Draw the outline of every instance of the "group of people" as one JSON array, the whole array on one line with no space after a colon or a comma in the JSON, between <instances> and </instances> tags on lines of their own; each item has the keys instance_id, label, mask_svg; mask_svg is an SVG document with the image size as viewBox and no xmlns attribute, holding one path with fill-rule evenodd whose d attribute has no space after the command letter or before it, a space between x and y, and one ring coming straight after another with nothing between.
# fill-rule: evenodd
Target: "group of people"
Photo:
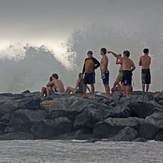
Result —
<instances>
[{"instance_id":1,"label":"group of people","mask_svg":"<svg viewBox=\"0 0 163 163\"><path fill-rule=\"evenodd\" d=\"M102 48L100 51L101 59L100 63L96 58L93 57L93 52L88 50L87 54L87 58L85 59L83 68L82 73L79 74L75 87L68 86L66 90L65 91L63 83L59 78L58 74L52 74L52 75L49 79L49 81L46 86L42 88L42 95L45 96L55 95L76 93L80 93L84 95L86 95L87 91L88 91L93 94L95 93L95 69L100 68L101 73L101 77L105 90L106 96L110 96L111 95L111 91L116 90L117 90L123 94L123 95L127 96L131 94L133 90L132 81L133 72L136 68L135 63L130 58L130 51L126 50L122 54L118 54L114 52L109 50L108 52L106 48ZM141 66L142 70L141 69L142 85L142 90L143 92L147 92L149 91L149 87L151 83L151 71L150 73L151 58L149 55L149 49L143 49L143 54L140 58L139 62L139 66ZM109 63L109 58L106 54L112 54L116 59L116 64L120 65L120 67L118 75L115 81L112 89L110 90L109 80L110 76L108 65Z\"/></svg>"}]
</instances>

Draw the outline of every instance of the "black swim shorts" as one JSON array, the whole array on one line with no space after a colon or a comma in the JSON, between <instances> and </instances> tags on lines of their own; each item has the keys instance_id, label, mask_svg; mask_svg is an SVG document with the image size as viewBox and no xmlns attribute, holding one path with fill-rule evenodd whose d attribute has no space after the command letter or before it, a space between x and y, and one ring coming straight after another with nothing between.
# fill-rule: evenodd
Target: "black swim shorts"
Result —
<instances>
[{"instance_id":1,"label":"black swim shorts","mask_svg":"<svg viewBox=\"0 0 163 163\"><path fill-rule=\"evenodd\" d=\"M123 74L122 83L126 86L131 86L132 84L132 71L124 70L123 69Z\"/></svg>"},{"instance_id":2,"label":"black swim shorts","mask_svg":"<svg viewBox=\"0 0 163 163\"><path fill-rule=\"evenodd\" d=\"M141 72L142 80L142 84L151 84L151 76L150 69L142 69L142 74Z\"/></svg>"}]
</instances>

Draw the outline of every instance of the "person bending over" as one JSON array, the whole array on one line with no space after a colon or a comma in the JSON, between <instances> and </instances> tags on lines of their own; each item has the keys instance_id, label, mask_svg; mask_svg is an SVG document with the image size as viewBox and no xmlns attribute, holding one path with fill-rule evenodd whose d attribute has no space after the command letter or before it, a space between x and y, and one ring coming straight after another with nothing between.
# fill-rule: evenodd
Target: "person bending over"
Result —
<instances>
[{"instance_id":1,"label":"person bending over","mask_svg":"<svg viewBox=\"0 0 163 163\"><path fill-rule=\"evenodd\" d=\"M141 66L142 70L141 70L142 86L142 91L145 92L145 91L148 92L149 90L149 86L151 83L151 74L150 69L151 61L151 57L149 55L149 49L144 49L143 52L144 54L140 57L139 66Z\"/></svg>"},{"instance_id":2,"label":"person bending over","mask_svg":"<svg viewBox=\"0 0 163 163\"><path fill-rule=\"evenodd\" d=\"M86 94L86 89L87 85L91 85L91 93L94 94L95 90L94 83L95 85L95 69L97 69L100 65L100 63L93 57L93 53L92 51L88 51L87 55L87 59L86 57L83 68L82 74L84 74L84 94Z\"/></svg>"},{"instance_id":3,"label":"person bending over","mask_svg":"<svg viewBox=\"0 0 163 163\"><path fill-rule=\"evenodd\" d=\"M84 89L84 85L83 74L81 73L79 73L78 80L77 80L75 88L73 87L68 87L66 91L67 94L75 93L79 93L83 94ZM87 88L90 93L90 90L88 86L87 87Z\"/></svg>"}]
</instances>

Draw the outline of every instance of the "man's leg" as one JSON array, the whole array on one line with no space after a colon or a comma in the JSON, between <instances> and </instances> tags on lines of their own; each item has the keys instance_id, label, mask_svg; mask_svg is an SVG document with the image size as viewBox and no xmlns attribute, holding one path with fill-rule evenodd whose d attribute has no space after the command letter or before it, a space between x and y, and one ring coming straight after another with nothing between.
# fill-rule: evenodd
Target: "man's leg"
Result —
<instances>
[{"instance_id":1,"label":"man's leg","mask_svg":"<svg viewBox=\"0 0 163 163\"><path fill-rule=\"evenodd\" d=\"M51 94L51 88L48 87L46 88L47 92L47 96L50 96Z\"/></svg>"},{"instance_id":2,"label":"man's leg","mask_svg":"<svg viewBox=\"0 0 163 163\"><path fill-rule=\"evenodd\" d=\"M145 84L142 83L142 91L145 92Z\"/></svg>"},{"instance_id":3,"label":"man's leg","mask_svg":"<svg viewBox=\"0 0 163 163\"><path fill-rule=\"evenodd\" d=\"M129 96L131 91L131 86L127 85L129 86L126 86L126 96Z\"/></svg>"},{"instance_id":4,"label":"man's leg","mask_svg":"<svg viewBox=\"0 0 163 163\"><path fill-rule=\"evenodd\" d=\"M110 89L109 85L104 85L106 94L106 96L110 96Z\"/></svg>"},{"instance_id":5,"label":"man's leg","mask_svg":"<svg viewBox=\"0 0 163 163\"><path fill-rule=\"evenodd\" d=\"M149 84L146 84L146 92L150 91L149 90Z\"/></svg>"},{"instance_id":6,"label":"man's leg","mask_svg":"<svg viewBox=\"0 0 163 163\"><path fill-rule=\"evenodd\" d=\"M94 94L95 92L95 88L94 84L91 84L91 93Z\"/></svg>"}]
</instances>

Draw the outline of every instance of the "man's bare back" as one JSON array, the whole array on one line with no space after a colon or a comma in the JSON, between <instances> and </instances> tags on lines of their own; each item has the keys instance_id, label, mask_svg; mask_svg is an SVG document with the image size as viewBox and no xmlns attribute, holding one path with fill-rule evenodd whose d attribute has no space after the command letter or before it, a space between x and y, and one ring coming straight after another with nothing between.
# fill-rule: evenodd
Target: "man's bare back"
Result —
<instances>
[{"instance_id":1,"label":"man's bare back","mask_svg":"<svg viewBox=\"0 0 163 163\"><path fill-rule=\"evenodd\" d=\"M142 66L142 69L150 69L151 61L151 57L145 54L142 56L141 57L139 62L139 66Z\"/></svg>"},{"instance_id":2,"label":"man's bare back","mask_svg":"<svg viewBox=\"0 0 163 163\"><path fill-rule=\"evenodd\" d=\"M54 86L56 91L59 92L64 92L65 91L64 86L61 80L57 79L56 79L52 82L54 82Z\"/></svg>"}]
</instances>

